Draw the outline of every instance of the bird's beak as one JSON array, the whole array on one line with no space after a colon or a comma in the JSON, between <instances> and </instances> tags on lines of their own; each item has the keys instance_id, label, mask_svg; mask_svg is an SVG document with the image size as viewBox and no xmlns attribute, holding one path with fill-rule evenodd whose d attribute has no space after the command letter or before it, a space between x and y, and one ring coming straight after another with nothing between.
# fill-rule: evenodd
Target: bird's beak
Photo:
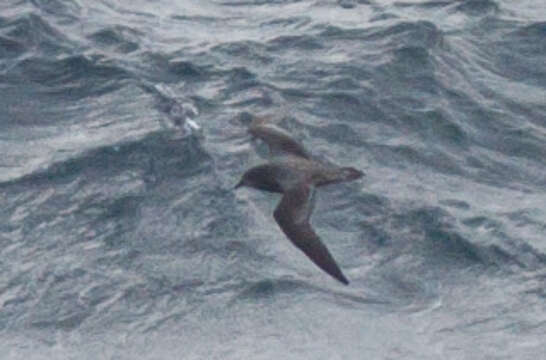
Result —
<instances>
[{"instance_id":1,"label":"bird's beak","mask_svg":"<svg viewBox=\"0 0 546 360\"><path fill-rule=\"evenodd\" d=\"M244 185L242 178L233 189L234 190L235 190L240 187Z\"/></svg>"}]
</instances>

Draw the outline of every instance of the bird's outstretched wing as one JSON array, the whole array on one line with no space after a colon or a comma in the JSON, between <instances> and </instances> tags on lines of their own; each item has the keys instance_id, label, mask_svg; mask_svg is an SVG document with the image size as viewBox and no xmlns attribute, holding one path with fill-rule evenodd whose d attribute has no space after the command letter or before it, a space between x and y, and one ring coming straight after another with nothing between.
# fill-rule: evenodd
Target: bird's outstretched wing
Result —
<instances>
[{"instance_id":1,"label":"bird's outstretched wing","mask_svg":"<svg viewBox=\"0 0 546 360\"><path fill-rule=\"evenodd\" d=\"M309 220L312 210L312 195L315 188L310 184L302 183L297 186L285 192L279 204L274 212L274 218L280 227L293 244L306 254L311 260L323 270L336 279L346 285L349 283L332 256L310 225Z\"/></svg>"},{"instance_id":2,"label":"bird's outstretched wing","mask_svg":"<svg viewBox=\"0 0 546 360\"><path fill-rule=\"evenodd\" d=\"M248 129L249 133L265 142L269 147L270 151L273 155L284 154L289 154L301 157L306 159L310 159L309 155L302 145L292 138L288 132L274 125L263 118L256 117L253 120Z\"/></svg>"}]
</instances>

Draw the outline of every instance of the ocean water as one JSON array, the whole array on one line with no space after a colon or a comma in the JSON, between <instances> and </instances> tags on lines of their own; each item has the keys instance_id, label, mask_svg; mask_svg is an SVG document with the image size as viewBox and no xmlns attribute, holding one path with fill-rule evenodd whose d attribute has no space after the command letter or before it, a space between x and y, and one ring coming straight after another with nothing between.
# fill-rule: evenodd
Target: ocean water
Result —
<instances>
[{"instance_id":1,"label":"ocean water","mask_svg":"<svg viewBox=\"0 0 546 360\"><path fill-rule=\"evenodd\" d=\"M1 0L0 13L0 352L4 359L538 359L546 354L546 6L542 0L445 0L439 1L291 0ZM271 216L279 195L232 189L246 168L266 160L265 147L246 133L248 113L270 116L320 158L363 170L367 175L359 181L319 189L312 223L352 283L344 287L319 270L286 239Z\"/></svg>"}]
</instances>

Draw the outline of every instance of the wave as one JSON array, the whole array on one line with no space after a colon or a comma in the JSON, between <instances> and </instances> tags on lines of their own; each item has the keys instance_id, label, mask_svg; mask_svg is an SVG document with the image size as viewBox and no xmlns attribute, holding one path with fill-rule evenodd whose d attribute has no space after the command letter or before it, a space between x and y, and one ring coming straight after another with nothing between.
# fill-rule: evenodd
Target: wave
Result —
<instances>
[{"instance_id":1,"label":"wave","mask_svg":"<svg viewBox=\"0 0 546 360\"><path fill-rule=\"evenodd\" d=\"M190 137L185 139L173 138L170 131L159 131L147 135L136 140L113 144L85 151L65 160L51 164L44 169L38 170L20 177L0 183L0 187L6 189L12 186L38 186L42 184L68 183L77 178L83 177L87 178L104 176L108 174L114 174L132 169L155 181L171 176L183 178L186 172L191 172L192 167L203 162L210 160L209 156L196 139Z\"/></svg>"},{"instance_id":2,"label":"wave","mask_svg":"<svg viewBox=\"0 0 546 360\"><path fill-rule=\"evenodd\" d=\"M76 55L58 59L33 58L23 60L13 68L10 74L10 78L23 79L33 84L47 94L61 94L74 99L78 99L93 96L99 96L105 93L114 91L124 85L122 80L130 78L129 74L123 69L119 67L101 63L101 58L92 58L82 55Z\"/></svg>"},{"instance_id":3,"label":"wave","mask_svg":"<svg viewBox=\"0 0 546 360\"><path fill-rule=\"evenodd\" d=\"M414 258L413 264L423 262L424 271L442 271L469 268L481 267L495 271L499 270L506 273L510 273L514 270L534 270L543 268L546 263L546 254L526 243L513 238L503 231L501 223L495 220L483 216L464 218L460 222L445 209L441 207L421 207L405 211L385 208L384 203L374 216L385 216L384 220L376 219L381 222L376 226L373 221L365 223L362 229L369 235L365 238L383 233L378 237L381 241L368 244L369 249L377 248L382 250L385 261L390 262L400 257L409 256ZM485 237L478 231L482 226L491 236Z\"/></svg>"},{"instance_id":4,"label":"wave","mask_svg":"<svg viewBox=\"0 0 546 360\"><path fill-rule=\"evenodd\" d=\"M140 49L140 43L145 35L141 32L127 26L119 25L103 28L87 36L98 49L121 54L129 54Z\"/></svg>"},{"instance_id":5,"label":"wave","mask_svg":"<svg viewBox=\"0 0 546 360\"><path fill-rule=\"evenodd\" d=\"M14 18L6 19L0 22L0 31L2 32L3 44L9 43L13 50L14 46L18 51L14 53L12 52L11 57L20 56L28 52L33 55L40 54L44 56L54 56L56 55L70 53L71 48L77 44L72 41L53 25L42 17L31 12L27 12ZM0 51L6 55L10 54L4 46ZM3 55L0 59L5 58Z\"/></svg>"}]
</instances>

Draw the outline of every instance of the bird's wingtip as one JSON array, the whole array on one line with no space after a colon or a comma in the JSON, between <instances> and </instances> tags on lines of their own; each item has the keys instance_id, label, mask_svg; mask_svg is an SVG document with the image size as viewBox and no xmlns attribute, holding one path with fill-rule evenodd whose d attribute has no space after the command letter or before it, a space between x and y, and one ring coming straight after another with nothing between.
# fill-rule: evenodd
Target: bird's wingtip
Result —
<instances>
[{"instance_id":1,"label":"bird's wingtip","mask_svg":"<svg viewBox=\"0 0 546 360\"><path fill-rule=\"evenodd\" d=\"M335 274L331 274L334 278L340 282L345 285L349 285L349 281L348 280L340 270L339 273Z\"/></svg>"}]
</instances>

